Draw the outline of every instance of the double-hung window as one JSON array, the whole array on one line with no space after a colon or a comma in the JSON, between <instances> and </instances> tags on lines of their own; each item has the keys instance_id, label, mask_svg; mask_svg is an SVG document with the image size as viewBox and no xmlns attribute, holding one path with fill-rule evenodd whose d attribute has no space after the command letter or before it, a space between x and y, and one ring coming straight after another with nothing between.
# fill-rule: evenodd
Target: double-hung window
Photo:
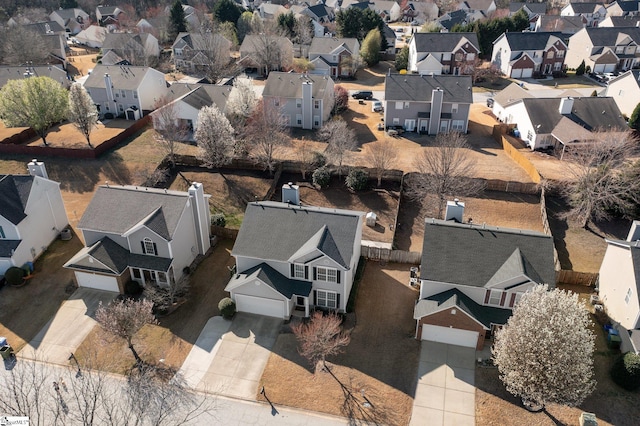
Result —
<instances>
[{"instance_id":1,"label":"double-hung window","mask_svg":"<svg viewBox=\"0 0 640 426\"><path fill-rule=\"evenodd\" d=\"M316 267L316 279L319 281L337 283L337 275L338 271L336 269L323 267Z\"/></svg>"},{"instance_id":2,"label":"double-hung window","mask_svg":"<svg viewBox=\"0 0 640 426\"><path fill-rule=\"evenodd\" d=\"M503 292L500 290L490 290L490 296L488 302L488 304L492 305L499 306L501 301Z\"/></svg>"},{"instance_id":3,"label":"double-hung window","mask_svg":"<svg viewBox=\"0 0 640 426\"><path fill-rule=\"evenodd\" d=\"M305 265L301 264L294 264L294 278L301 279L305 279Z\"/></svg>"},{"instance_id":4,"label":"double-hung window","mask_svg":"<svg viewBox=\"0 0 640 426\"><path fill-rule=\"evenodd\" d=\"M337 294L334 292L322 290L316 290L316 306L328 308L333 309L337 309Z\"/></svg>"}]
</instances>

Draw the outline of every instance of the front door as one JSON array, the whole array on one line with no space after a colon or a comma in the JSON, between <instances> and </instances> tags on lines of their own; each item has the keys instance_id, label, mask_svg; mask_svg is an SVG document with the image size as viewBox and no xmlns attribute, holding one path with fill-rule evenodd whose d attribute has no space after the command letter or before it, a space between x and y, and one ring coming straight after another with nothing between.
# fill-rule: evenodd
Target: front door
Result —
<instances>
[{"instance_id":1,"label":"front door","mask_svg":"<svg viewBox=\"0 0 640 426\"><path fill-rule=\"evenodd\" d=\"M544 70L544 74L548 74L551 73L551 66L552 68L551 64L545 64Z\"/></svg>"}]
</instances>

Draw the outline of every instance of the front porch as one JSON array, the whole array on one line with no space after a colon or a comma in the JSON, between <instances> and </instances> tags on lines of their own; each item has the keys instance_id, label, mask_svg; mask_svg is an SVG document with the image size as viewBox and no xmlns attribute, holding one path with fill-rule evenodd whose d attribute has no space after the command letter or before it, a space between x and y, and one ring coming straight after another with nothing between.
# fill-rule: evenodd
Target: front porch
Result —
<instances>
[{"instance_id":1,"label":"front porch","mask_svg":"<svg viewBox=\"0 0 640 426\"><path fill-rule=\"evenodd\" d=\"M143 287L150 285L155 285L161 287L168 287L176 282L174 271L172 264L172 259L145 255L141 255L131 254L129 260L129 272L131 280L138 282Z\"/></svg>"}]
</instances>

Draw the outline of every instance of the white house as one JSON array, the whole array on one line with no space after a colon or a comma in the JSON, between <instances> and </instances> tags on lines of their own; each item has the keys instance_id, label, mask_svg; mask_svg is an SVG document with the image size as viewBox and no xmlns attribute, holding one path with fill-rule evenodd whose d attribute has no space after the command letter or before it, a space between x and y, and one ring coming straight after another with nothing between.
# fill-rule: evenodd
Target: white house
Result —
<instances>
[{"instance_id":1,"label":"white house","mask_svg":"<svg viewBox=\"0 0 640 426\"><path fill-rule=\"evenodd\" d=\"M621 112L625 116L630 117L633 111L640 101L640 70L629 70L610 81L605 91L605 95L613 98Z\"/></svg>"},{"instance_id":2,"label":"white house","mask_svg":"<svg viewBox=\"0 0 640 426\"><path fill-rule=\"evenodd\" d=\"M492 109L492 112L499 121L509 123L514 123L513 117L508 115L506 112L506 108L514 103L515 103L527 98L535 98L535 96L516 83L512 83L493 97L494 101Z\"/></svg>"},{"instance_id":3,"label":"white house","mask_svg":"<svg viewBox=\"0 0 640 426\"><path fill-rule=\"evenodd\" d=\"M225 289L236 303L238 311L288 319L297 310L301 316L307 317L312 307L345 312L360 256L363 212L296 205L300 201L296 186L287 184L283 189L283 199L292 202L249 202L232 254L236 260L236 272L231 278Z\"/></svg>"},{"instance_id":4,"label":"white house","mask_svg":"<svg viewBox=\"0 0 640 426\"><path fill-rule=\"evenodd\" d=\"M607 9L604 4L604 2L569 2L560 12L560 16L583 16L587 21L587 25L593 27L597 27L599 23L607 17Z\"/></svg>"},{"instance_id":5,"label":"white house","mask_svg":"<svg viewBox=\"0 0 640 426\"><path fill-rule=\"evenodd\" d=\"M56 22L66 29L67 33L74 35L87 28L91 22L89 15L81 9L77 8L72 8L68 9L63 9L55 10L48 16L51 20Z\"/></svg>"},{"instance_id":6,"label":"white house","mask_svg":"<svg viewBox=\"0 0 640 426\"><path fill-rule=\"evenodd\" d=\"M563 69L567 46L562 39L562 34L557 32L507 32L499 36L493 43L492 64L498 67L502 73L509 77L516 78L530 78L535 75L550 75Z\"/></svg>"},{"instance_id":7,"label":"white house","mask_svg":"<svg viewBox=\"0 0 640 426\"><path fill-rule=\"evenodd\" d=\"M49 179L43 162L34 160L28 164L29 175L0 175L0 276L4 275L5 271L12 266L22 267L26 262L33 262L59 235L62 230L67 227L69 223L65 210L60 190L60 184Z\"/></svg>"},{"instance_id":8,"label":"white house","mask_svg":"<svg viewBox=\"0 0 640 426\"><path fill-rule=\"evenodd\" d=\"M479 45L476 33L414 33L409 42L408 70L420 74L470 74L473 70L475 62L480 52Z\"/></svg>"},{"instance_id":9,"label":"white house","mask_svg":"<svg viewBox=\"0 0 640 426\"><path fill-rule=\"evenodd\" d=\"M78 224L85 246L63 266L74 271L78 286L123 293L126 282L131 280L136 281L143 286L151 284L166 286L180 281L196 257L205 254L210 247L210 217L208 200L201 183L194 182L186 192L128 186L99 186Z\"/></svg>"},{"instance_id":10,"label":"white house","mask_svg":"<svg viewBox=\"0 0 640 426\"><path fill-rule=\"evenodd\" d=\"M91 25L77 34L75 38L79 44L94 48L101 48L108 32L106 28L95 25Z\"/></svg>"}]
</instances>

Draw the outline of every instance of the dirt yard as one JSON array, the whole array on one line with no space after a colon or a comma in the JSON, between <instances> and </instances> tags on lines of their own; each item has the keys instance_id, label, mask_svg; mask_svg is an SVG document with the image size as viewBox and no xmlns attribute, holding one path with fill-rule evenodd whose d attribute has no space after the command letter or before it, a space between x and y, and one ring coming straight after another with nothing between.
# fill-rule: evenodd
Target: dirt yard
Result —
<instances>
[{"instance_id":1,"label":"dirt yard","mask_svg":"<svg viewBox=\"0 0 640 426\"><path fill-rule=\"evenodd\" d=\"M75 235L72 240L68 241L57 240L52 243L44 254L35 263L33 275L24 286L20 287L7 286L0 288L0 336L6 337L9 343L17 352L29 342L54 315L63 302L68 299L75 289L75 285L73 281L73 271L62 268L63 264L71 258L83 245Z\"/></svg>"},{"instance_id":2,"label":"dirt yard","mask_svg":"<svg viewBox=\"0 0 640 426\"><path fill-rule=\"evenodd\" d=\"M47 144L52 147L58 147L80 149L91 149L88 144L83 134L82 135L72 123L66 122L65 123L51 127L46 136ZM99 122L90 135L91 144L94 148L117 135L135 122L122 119L114 119L112 120L107 120L106 123ZM25 145L34 146L43 146L42 139L36 136L28 141Z\"/></svg>"},{"instance_id":3,"label":"dirt yard","mask_svg":"<svg viewBox=\"0 0 640 426\"><path fill-rule=\"evenodd\" d=\"M75 56L68 56L69 62L70 62L68 72L73 77L80 77L86 75L97 65L95 61L97 57L98 53L95 49L79 47L70 47L74 52L79 54Z\"/></svg>"},{"instance_id":4,"label":"dirt yard","mask_svg":"<svg viewBox=\"0 0 640 426\"><path fill-rule=\"evenodd\" d=\"M229 268L235 263L230 254L233 243L228 240L220 240L212 254L205 259L191 276L188 300L173 313L160 319L158 325L146 325L134 339L134 345L143 360L150 363L162 362L168 367L179 369L209 318L219 315L218 302L228 295L224 290L229 278ZM115 339L96 326L83 342L75 353L80 362L89 360L109 371L120 374L124 373L133 365L135 361L125 342L120 339Z\"/></svg>"},{"instance_id":5,"label":"dirt yard","mask_svg":"<svg viewBox=\"0 0 640 426\"><path fill-rule=\"evenodd\" d=\"M594 355L595 378L597 382L596 391L578 407L572 408L551 403L547 408L547 413L530 413L522 407L518 399L507 392L498 377L497 369L489 368L476 368L476 421L478 425L505 425L505 419L509 419L509 424L516 426L531 426L574 425L578 424L581 412L591 412L597 415L599 425L633 426L637 424L640 417L640 406L638 402L638 392L628 392L614 384L610 378L609 371L619 352L610 350L606 345L605 335L600 325L593 322L593 331L596 336L596 345ZM578 290L585 294L584 298L588 297L589 287L572 286L565 289Z\"/></svg>"},{"instance_id":6,"label":"dirt yard","mask_svg":"<svg viewBox=\"0 0 640 426\"><path fill-rule=\"evenodd\" d=\"M461 199L465 204L464 221L472 218L474 223L508 228L527 229L543 232L541 210L538 196L532 195L491 191L485 191L480 197L465 197ZM395 243L398 250L422 251L424 232L424 219L438 216L436 198L427 198L422 206L403 197L398 218L398 226Z\"/></svg>"},{"instance_id":7,"label":"dirt yard","mask_svg":"<svg viewBox=\"0 0 640 426\"><path fill-rule=\"evenodd\" d=\"M215 172L181 172L171 184L170 189L186 191L191 182L203 182L205 193L210 194L209 203L212 212L223 212L227 220L227 227L239 230L248 202L263 200L269 190L273 179L269 176L268 172L236 171L231 170L222 174Z\"/></svg>"},{"instance_id":8,"label":"dirt yard","mask_svg":"<svg viewBox=\"0 0 640 426\"><path fill-rule=\"evenodd\" d=\"M275 405L283 405L365 420L370 424L407 425L411 415L419 353L419 342L414 339L414 322L412 318L412 309L418 293L408 285L409 275L407 265L390 264L383 267L373 262L368 262L359 290L355 307L356 325L351 334L351 342L343 353L330 359L331 373L323 372L312 374L308 362L298 354L296 340L293 334L280 334L277 340L261 380L270 399ZM363 407L366 400L371 404L370 408ZM263 396L257 395L258 400L264 400Z\"/></svg>"}]
</instances>

